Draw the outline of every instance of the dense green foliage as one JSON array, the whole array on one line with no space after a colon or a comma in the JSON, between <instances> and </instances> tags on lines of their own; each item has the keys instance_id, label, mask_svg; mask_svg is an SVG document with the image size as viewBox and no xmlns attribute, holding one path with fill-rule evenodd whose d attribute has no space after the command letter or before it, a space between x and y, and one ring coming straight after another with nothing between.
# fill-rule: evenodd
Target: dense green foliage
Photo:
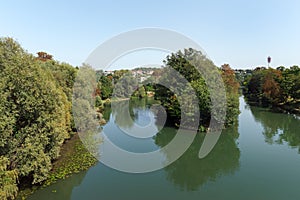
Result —
<instances>
[{"instance_id":1,"label":"dense green foliage","mask_svg":"<svg viewBox=\"0 0 300 200\"><path fill-rule=\"evenodd\" d=\"M20 181L25 180L34 184L39 183L47 179L48 174L52 167L51 161L58 158L61 146L65 140L70 137L71 125L71 96L74 78L76 73L74 68L66 64L60 64L50 59L40 60L23 50L20 45L10 38L0 38L0 45L0 134L1 177L5 177L4 182L1 182L1 195L6 198L13 198L16 194L13 188L16 183L17 177ZM8 190L8 186L12 188Z\"/></svg>"},{"instance_id":2,"label":"dense green foliage","mask_svg":"<svg viewBox=\"0 0 300 200\"><path fill-rule=\"evenodd\" d=\"M2 157L1 155L0 160L0 199L12 199L17 195L18 189L16 181L17 181L18 173L17 175L17 170L9 170L7 169L9 162L9 161L6 157Z\"/></svg>"},{"instance_id":3,"label":"dense green foliage","mask_svg":"<svg viewBox=\"0 0 300 200\"><path fill-rule=\"evenodd\" d=\"M119 97L129 96L127 91L131 91L131 88L125 88L129 85L135 84L134 80L135 81L129 72L129 70L125 70L121 69L122 70L116 70L111 73L106 74L101 70L96 71L97 89L96 87L95 95L96 97L100 97L103 101L104 100L112 98L114 91L114 96ZM118 84L119 80L122 80L122 85L121 82L117 88L116 87L117 83Z\"/></svg>"},{"instance_id":4,"label":"dense green foliage","mask_svg":"<svg viewBox=\"0 0 300 200\"><path fill-rule=\"evenodd\" d=\"M103 102L108 102L112 98L119 99L130 98L130 96L142 98L147 96L148 91L152 97L155 90L155 80L159 77L162 70L159 68L137 68L132 70L123 70L125 69L111 71L107 71L97 70L96 75L97 85L95 93L96 99L96 107L102 107ZM100 98L102 102L100 104Z\"/></svg>"},{"instance_id":5,"label":"dense green foliage","mask_svg":"<svg viewBox=\"0 0 300 200\"><path fill-rule=\"evenodd\" d=\"M198 99L201 120L200 123L200 128L206 127L211 119L211 95L207 86L204 78L195 67L192 63L194 56L198 56L197 60L195 61L202 69L206 74L219 74L223 79L226 92L227 102L223 104L219 104L216 106L227 106L225 122L227 126L236 122L239 111L238 91L239 85L235 77L234 71L228 65L224 65L220 70L204 55L200 52L190 49L186 49L184 53L180 52L174 53L167 57L165 62L166 66L170 67L180 73L191 85L195 91ZM173 119L176 123L180 123L180 118L181 114L180 105L178 101L178 97L171 91L166 88L161 86L157 86L156 94L156 98L160 100L167 111L169 117ZM162 78L170 82L180 88L181 81L176 79L169 73L163 73ZM185 95L184 101L189 101L189 95ZM218 90L218 86L213 87Z\"/></svg>"},{"instance_id":6,"label":"dense green foliage","mask_svg":"<svg viewBox=\"0 0 300 200\"><path fill-rule=\"evenodd\" d=\"M237 117L240 113L239 108L239 87L240 85L237 80L236 80L234 71L232 70L228 64L225 64L221 66L221 75L225 85L226 93L226 107L227 105L226 114L226 123L227 125L234 124L237 122Z\"/></svg>"},{"instance_id":7,"label":"dense green foliage","mask_svg":"<svg viewBox=\"0 0 300 200\"><path fill-rule=\"evenodd\" d=\"M87 170L91 166L97 163L97 159L92 155L90 153L85 147L80 139L79 140L78 134L76 134L62 146L61 151L61 155L58 160L53 161L53 167L48 176L46 180L40 185L35 185L28 188L26 184L24 189L22 186L18 195L18 199L25 199L34 192L42 187L46 187L54 183L58 180L66 179L71 176L75 173L81 172ZM66 187L69 187L64 185L64 192Z\"/></svg>"},{"instance_id":8,"label":"dense green foliage","mask_svg":"<svg viewBox=\"0 0 300 200\"><path fill-rule=\"evenodd\" d=\"M296 113L300 113L300 68L297 66L293 66L289 68L279 67L277 69L267 68L256 68L251 76L247 82L244 92L247 97L251 102L255 102L262 105L266 106L270 106L274 108L279 108L287 111Z\"/></svg>"},{"instance_id":9,"label":"dense green foliage","mask_svg":"<svg viewBox=\"0 0 300 200\"><path fill-rule=\"evenodd\" d=\"M101 76L99 81L98 82L98 86L97 84L98 88L97 88L99 91L99 97L100 95L102 99L106 99L111 97L113 90L112 76Z\"/></svg>"},{"instance_id":10,"label":"dense green foliage","mask_svg":"<svg viewBox=\"0 0 300 200\"><path fill-rule=\"evenodd\" d=\"M241 88L245 88L252 75L253 71L254 70L246 69L236 69L235 72L236 79L237 79L241 87Z\"/></svg>"},{"instance_id":11,"label":"dense green foliage","mask_svg":"<svg viewBox=\"0 0 300 200\"><path fill-rule=\"evenodd\" d=\"M74 83L76 77L77 69L66 63L60 63L56 61L52 60L48 60L47 62L40 62L40 66L49 71L52 73L53 77L55 80L57 85L56 86L61 88L67 96L69 101L73 100L72 99L72 97L73 91L72 91Z\"/></svg>"},{"instance_id":12,"label":"dense green foliage","mask_svg":"<svg viewBox=\"0 0 300 200\"><path fill-rule=\"evenodd\" d=\"M142 86L138 88L138 96L139 98L143 98L146 97L146 93L145 88L146 87Z\"/></svg>"}]
</instances>

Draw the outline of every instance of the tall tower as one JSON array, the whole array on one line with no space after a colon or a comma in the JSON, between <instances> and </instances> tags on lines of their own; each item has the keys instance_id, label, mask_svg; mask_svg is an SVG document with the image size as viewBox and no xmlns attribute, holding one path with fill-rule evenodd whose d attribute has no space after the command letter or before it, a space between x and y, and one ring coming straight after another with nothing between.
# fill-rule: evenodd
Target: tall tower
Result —
<instances>
[{"instance_id":1,"label":"tall tower","mask_svg":"<svg viewBox=\"0 0 300 200\"><path fill-rule=\"evenodd\" d=\"M269 55L267 59L268 64L268 68L271 62L271 57Z\"/></svg>"}]
</instances>

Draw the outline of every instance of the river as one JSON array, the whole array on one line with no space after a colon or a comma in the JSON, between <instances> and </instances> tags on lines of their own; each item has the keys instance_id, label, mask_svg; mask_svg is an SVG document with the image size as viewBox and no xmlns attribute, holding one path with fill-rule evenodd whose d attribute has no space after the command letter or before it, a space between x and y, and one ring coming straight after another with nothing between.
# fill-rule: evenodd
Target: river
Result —
<instances>
[{"instance_id":1,"label":"river","mask_svg":"<svg viewBox=\"0 0 300 200\"><path fill-rule=\"evenodd\" d=\"M178 160L163 169L153 172L141 174L124 173L110 168L100 163L83 172L71 176L52 185L37 191L27 198L32 200L93 199L113 200L158 199L170 200L183 199L209 199L233 200L237 199L250 200L283 199L296 200L300 199L300 125L299 120L296 116L271 112L266 109L250 106L240 96L240 106L239 125L225 129L211 153L203 159L198 159L198 153L204 138L204 134L198 134L189 148ZM158 134L143 140L134 140L130 136L122 134L119 126L130 128L131 122L121 113L111 113L108 109L104 115L109 121L103 128L113 142L126 150L138 152L147 152L162 148L176 135L176 129L171 127L165 127ZM155 115L149 107L150 101L144 99L133 102L131 107L135 122L142 124L150 121Z\"/></svg>"}]
</instances>

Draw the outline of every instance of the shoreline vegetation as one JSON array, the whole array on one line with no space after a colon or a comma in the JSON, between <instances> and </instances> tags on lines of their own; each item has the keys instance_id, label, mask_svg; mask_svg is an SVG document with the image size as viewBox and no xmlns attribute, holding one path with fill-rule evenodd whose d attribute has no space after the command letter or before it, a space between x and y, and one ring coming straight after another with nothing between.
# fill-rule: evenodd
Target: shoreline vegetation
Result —
<instances>
[{"instance_id":1,"label":"shoreline vegetation","mask_svg":"<svg viewBox=\"0 0 300 200\"><path fill-rule=\"evenodd\" d=\"M251 105L255 105L264 107L268 107L275 112L279 112L291 114L300 114L300 68L297 66L293 66L289 68L285 68L284 66L280 66L275 69L272 68L258 67L249 74L243 77L242 81L243 89L243 93Z\"/></svg>"},{"instance_id":2,"label":"shoreline vegetation","mask_svg":"<svg viewBox=\"0 0 300 200\"><path fill-rule=\"evenodd\" d=\"M97 163L96 159L86 150L79 137L74 122L72 108L72 98L74 86L79 67L74 67L68 64L54 60L52 55L39 51L36 56L30 54L11 38L0 38L0 136L0 199L6 200L25 197L37 189L49 185L57 180L66 178L79 171L86 170ZM167 57L165 63L166 67L160 68L139 68L131 70L118 70L110 72L96 71L97 86L91 95L95 100L95 104L88 114L96 112L99 124L102 125L106 123L103 114L104 107L112 102L116 102L128 100L130 95L134 98L144 98L148 96L157 100L165 107L169 121L173 125L180 124L181 111L178 98L186 102L193 102L188 93L179 97L168 89L159 85L151 84L155 80L162 78L179 87L181 83L165 71L168 66L179 72L191 85L194 90L199 101L199 107L201 115L200 123L198 130L203 132L207 131L208 123L212 118L210 96L204 79L191 63L199 61L203 69L211 67L215 70L205 72L218 74L223 80L227 98L225 104L227 111L225 122L226 127L236 124L239 113L239 87L244 88L244 93L248 100L264 106L276 107L289 112L299 112L300 86L300 67L294 66L288 69L283 67L275 69L257 69L248 74L240 76L227 64L217 67L200 52L193 49L185 49L184 52L179 51ZM148 77L153 80L144 81ZM84 65L80 67L92 68Z\"/></svg>"},{"instance_id":3,"label":"shoreline vegetation","mask_svg":"<svg viewBox=\"0 0 300 200\"><path fill-rule=\"evenodd\" d=\"M87 170L91 167L97 164L98 160L92 155L90 153L85 147L79 137L78 133L74 133L74 135L62 145L61 150L61 156L56 159L52 164L53 165L52 169L49 173L48 178L44 182L39 185L33 185L27 184L21 187L18 195L16 199L25 199L37 190L48 186L62 179L66 179L74 174Z\"/></svg>"},{"instance_id":4,"label":"shoreline vegetation","mask_svg":"<svg viewBox=\"0 0 300 200\"><path fill-rule=\"evenodd\" d=\"M184 127L190 127L195 128L202 132L205 132L211 120L218 124L223 124L227 127L237 123L239 112L239 83L235 76L234 70L232 70L228 63L218 67L201 52L191 48L173 53L166 58L165 65L167 66L162 73L162 79L167 81L169 85L174 86L174 85L182 90L181 95L176 94L168 88L160 85L157 86L155 92L155 98L161 101L162 106L166 108L168 119L172 120L174 125L179 124ZM185 113L182 113L190 120L181 121L181 106L179 102L183 102L187 107ZM198 127L194 127L194 117L197 110L201 113ZM171 71L178 71L183 78L177 77ZM212 94L215 100L214 109L212 109L212 101L211 103ZM219 113L226 109L226 117ZM190 85L190 88L184 83L185 79ZM208 84L214 91L212 93L208 87ZM220 82L217 81L221 78Z\"/></svg>"},{"instance_id":5,"label":"shoreline vegetation","mask_svg":"<svg viewBox=\"0 0 300 200\"><path fill-rule=\"evenodd\" d=\"M276 105L264 105L259 102L255 101L249 101L245 95L245 98L248 104L252 106L262 107L264 108L268 108L271 112L275 112L289 114L293 114L299 116L300 116L300 103L299 99L297 102L291 102L283 103Z\"/></svg>"}]
</instances>

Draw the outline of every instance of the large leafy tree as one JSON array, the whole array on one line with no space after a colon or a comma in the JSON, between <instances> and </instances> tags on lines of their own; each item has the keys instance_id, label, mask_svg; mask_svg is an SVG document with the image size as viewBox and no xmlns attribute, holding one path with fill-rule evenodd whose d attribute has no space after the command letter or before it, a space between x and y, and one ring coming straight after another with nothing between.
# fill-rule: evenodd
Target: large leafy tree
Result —
<instances>
[{"instance_id":1,"label":"large leafy tree","mask_svg":"<svg viewBox=\"0 0 300 200\"><path fill-rule=\"evenodd\" d=\"M300 98L300 69L298 66L294 66L287 68L281 66L276 69L268 68L270 69L262 68L256 68L253 73L249 81L246 86L246 96L252 101L257 102L261 104L271 106L276 106L274 107L290 104L290 107L299 107L298 103Z\"/></svg>"},{"instance_id":2,"label":"large leafy tree","mask_svg":"<svg viewBox=\"0 0 300 200\"><path fill-rule=\"evenodd\" d=\"M9 159L2 168L8 172L16 170L19 178L26 177L34 183L38 183L46 179L48 173L51 168L51 161L59 156L60 147L65 139L69 137L70 117L70 105L68 97L61 87L58 87L57 83L52 73L40 66L40 62L35 57L23 50L19 44L10 38L0 38L0 112L0 156ZM10 180L16 180L12 175ZM8 175L5 172L3 176Z\"/></svg>"},{"instance_id":3,"label":"large leafy tree","mask_svg":"<svg viewBox=\"0 0 300 200\"><path fill-rule=\"evenodd\" d=\"M38 63L43 69L43 70L47 71L51 73L56 83L56 87L61 89L65 94L67 97L68 102L65 102L68 109L68 111L66 114L69 119L70 117L70 124L68 124L69 129L75 130L75 126L74 122L73 117L71 114L71 105L73 90L74 85L78 70L72 66L66 63L61 63L57 61L53 60L42 60Z\"/></svg>"},{"instance_id":4,"label":"large leafy tree","mask_svg":"<svg viewBox=\"0 0 300 200\"><path fill-rule=\"evenodd\" d=\"M239 109L239 95L238 91L240 86L236 78L234 70L232 70L229 64L225 64L221 66L222 76L226 90L226 104L227 108L226 113L226 123L229 124L233 124L237 122L237 117L240 112Z\"/></svg>"},{"instance_id":5,"label":"large leafy tree","mask_svg":"<svg viewBox=\"0 0 300 200\"><path fill-rule=\"evenodd\" d=\"M72 100L73 88L76 76L78 70L72 66L66 63L61 63L57 61L51 60L47 60L43 62L40 62L40 66L45 70L50 71L53 77L56 82L57 87L60 87L66 95L67 96L69 101L71 101Z\"/></svg>"},{"instance_id":6,"label":"large leafy tree","mask_svg":"<svg viewBox=\"0 0 300 200\"><path fill-rule=\"evenodd\" d=\"M218 117L218 114L212 115L211 100L212 96L210 89L218 91L219 87L218 83L211 79L217 77L216 74L223 78L224 85L225 85L226 92L225 96L227 96L227 102L214 105L218 107L226 106L227 115L224 122L228 125L236 122L239 111L238 91L239 85L235 77L234 71L227 65L223 66L222 70L217 68L205 55L200 52L193 49L185 49L183 53L180 51L167 56L165 63L167 67L174 69L178 72L189 82L196 93L200 114L200 126L207 126L212 116ZM156 98L160 100L167 111L169 117L175 121L175 123L180 123L181 110L177 95L171 91L161 86L157 86L156 93ZM179 88L184 88L180 80L172 75L172 73L164 72L161 78L165 80L168 80L169 84ZM181 102L190 102L190 96L186 94ZM214 95L223 95L222 93L214 92ZM206 82L208 80L211 88L209 89ZM217 96L213 96L217 99L222 99ZM198 73L200 69L203 74ZM218 111L219 107L214 110ZM206 75L206 79L205 81L204 75ZM168 71L168 68L164 69ZM220 120L216 118L215 120Z\"/></svg>"},{"instance_id":7,"label":"large leafy tree","mask_svg":"<svg viewBox=\"0 0 300 200\"><path fill-rule=\"evenodd\" d=\"M282 72L283 79L281 83L281 86L285 95L288 99L296 101L298 99L300 99L300 68L297 66L292 66L292 67L285 69L284 67L284 70Z\"/></svg>"}]
</instances>

